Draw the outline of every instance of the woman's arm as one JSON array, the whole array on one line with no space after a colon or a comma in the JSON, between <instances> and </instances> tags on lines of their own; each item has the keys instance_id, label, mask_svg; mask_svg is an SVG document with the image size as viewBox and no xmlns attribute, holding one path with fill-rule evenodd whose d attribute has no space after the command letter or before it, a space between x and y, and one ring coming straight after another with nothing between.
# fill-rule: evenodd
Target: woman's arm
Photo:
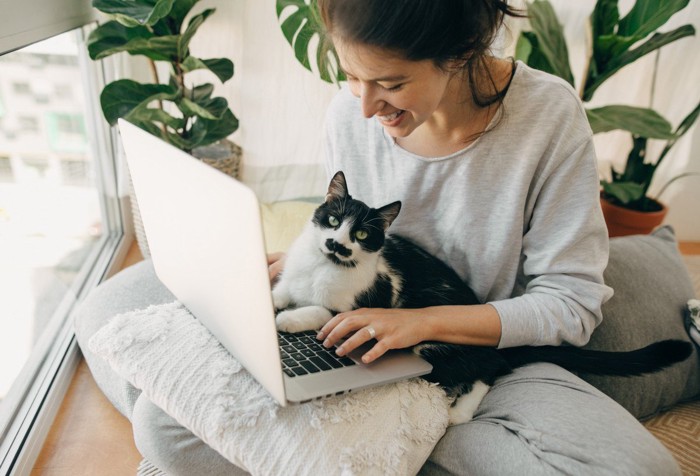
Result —
<instances>
[{"instance_id":1,"label":"woman's arm","mask_svg":"<svg viewBox=\"0 0 700 476\"><path fill-rule=\"evenodd\" d=\"M364 363L369 363L384 354L387 350L410 347L425 341L437 341L450 343L489 346L498 346L501 334L501 327L499 315L493 306L486 304L467 306L440 306L418 309L374 309L365 308L339 314L330 320L319 332L318 338L324 341L324 346L331 347L337 344L344 337L350 336L337 350L338 355L344 355L372 339L369 328L374 330L377 343L363 357Z\"/></svg>"}]
</instances>

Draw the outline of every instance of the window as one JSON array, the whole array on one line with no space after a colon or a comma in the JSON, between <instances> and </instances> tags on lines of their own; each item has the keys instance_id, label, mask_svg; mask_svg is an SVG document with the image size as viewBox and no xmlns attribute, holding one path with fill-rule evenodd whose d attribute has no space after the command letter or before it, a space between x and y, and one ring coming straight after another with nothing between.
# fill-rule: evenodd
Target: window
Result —
<instances>
[{"instance_id":1,"label":"window","mask_svg":"<svg viewBox=\"0 0 700 476\"><path fill-rule=\"evenodd\" d=\"M88 2L42 1L50 11L43 18L60 26L32 29L25 25L3 36L4 27L12 28L12 18L0 18L0 55L0 83L0 96L3 100L0 117L0 285L0 449L0 474L28 474L72 374L78 354L70 322L70 314L85 294L107 275L124 240L120 202L118 197L111 137L98 109L98 91L103 81L97 65L87 59L84 42L88 32L78 27L92 18ZM45 39L20 48L12 41L24 37L23 31L42 31ZM79 10L82 15L67 15L54 19L56 8ZM38 21L36 16L20 16L18 22Z\"/></svg>"},{"instance_id":2,"label":"window","mask_svg":"<svg viewBox=\"0 0 700 476\"><path fill-rule=\"evenodd\" d=\"M31 94L31 88L29 84L29 83L23 81L21 82L17 82L12 85L13 87L13 92L16 94L23 95L27 95Z\"/></svg>"}]
</instances>

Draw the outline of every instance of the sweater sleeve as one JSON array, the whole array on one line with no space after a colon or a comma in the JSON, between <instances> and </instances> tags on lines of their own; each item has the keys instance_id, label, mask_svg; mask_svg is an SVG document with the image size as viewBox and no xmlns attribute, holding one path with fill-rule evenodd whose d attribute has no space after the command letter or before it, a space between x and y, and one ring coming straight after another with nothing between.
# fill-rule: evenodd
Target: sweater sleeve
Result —
<instances>
[{"instance_id":1,"label":"sweater sleeve","mask_svg":"<svg viewBox=\"0 0 700 476\"><path fill-rule=\"evenodd\" d=\"M529 199L533 201L532 213L523 238L520 278L512 298L491 302L501 318L502 332L499 348L527 345L559 345L564 342L578 346L585 345L594 329L602 320L601 305L612 296L612 290L603 283L603 273L608 261L609 244L606 227L600 208L598 178L592 138L588 137L541 178L539 190Z\"/></svg>"}]
</instances>

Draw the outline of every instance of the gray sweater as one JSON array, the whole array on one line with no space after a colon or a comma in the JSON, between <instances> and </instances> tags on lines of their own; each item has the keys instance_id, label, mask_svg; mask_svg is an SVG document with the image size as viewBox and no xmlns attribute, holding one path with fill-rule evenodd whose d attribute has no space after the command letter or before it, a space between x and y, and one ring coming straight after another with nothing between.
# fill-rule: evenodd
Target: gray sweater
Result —
<instances>
[{"instance_id":1,"label":"gray sweater","mask_svg":"<svg viewBox=\"0 0 700 476\"><path fill-rule=\"evenodd\" d=\"M326 124L326 165L329 178L338 170L344 171L351 195L376 208L400 199L403 207L390 232L407 236L450 265L470 285L482 302L492 303L500 316L502 327L501 347L562 344L584 345L602 319L601 306L613 293L603 282L602 274L608 259L608 236L599 203L599 183L591 130L581 104L572 88L565 81L519 63L493 129L462 150L445 157L420 157L397 146L375 118L364 119L359 101L344 87L330 104Z\"/></svg>"}]
</instances>

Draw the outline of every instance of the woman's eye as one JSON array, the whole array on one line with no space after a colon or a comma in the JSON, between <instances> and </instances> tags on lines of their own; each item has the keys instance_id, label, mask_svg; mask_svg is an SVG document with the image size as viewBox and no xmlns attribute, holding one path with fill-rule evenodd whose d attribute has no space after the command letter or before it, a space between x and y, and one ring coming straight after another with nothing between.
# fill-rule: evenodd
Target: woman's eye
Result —
<instances>
[{"instance_id":1,"label":"woman's eye","mask_svg":"<svg viewBox=\"0 0 700 476\"><path fill-rule=\"evenodd\" d=\"M368 235L367 231L363 230L359 230L355 232L355 236L358 240L362 240L366 239Z\"/></svg>"},{"instance_id":2,"label":"woman's eye","mask_svg":"<svg viewBox=\"0 0 700 476\"><path fill-rule=\"evenodd\" d=\"M389 87L387 86L383 86L384 89L388 91L397 91L401 89L404 85L403 84L399 84L394 86Z\"/></svg>"},{"instance_id":3,"label":"woman's eye","mask_svg":"<svg viewBox=\"0 0 700 476\"><path fill-rule=\"evenodd\" d=\"M339 225L340 222L339 221L337 217L331 215L331 216L328 217L328 222L330 225L334 227Z\"/></svg>"}]
</instances>

